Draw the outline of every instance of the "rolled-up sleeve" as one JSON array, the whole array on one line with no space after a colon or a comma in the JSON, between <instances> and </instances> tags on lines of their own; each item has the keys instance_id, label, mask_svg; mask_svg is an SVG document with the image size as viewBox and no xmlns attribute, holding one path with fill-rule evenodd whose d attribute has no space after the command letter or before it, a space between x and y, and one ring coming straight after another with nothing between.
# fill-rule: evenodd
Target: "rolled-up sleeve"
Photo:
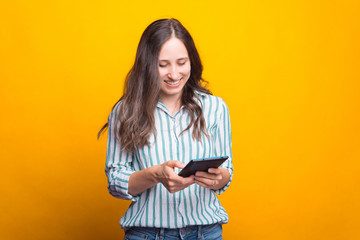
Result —
<instances>
[{"instance_id":1,"label":"rolled-up sleeve","mask_svg":"<svg viewBox=\"0 0 360 240\"><path fill-rule=\"evenodd\" d=\"M218 190L214 190L214 193L221 194L229 187L232 180L233 175L232 152L232 145L231 124L230 119L229 110L225 102L220 98L219 110L218 108L219 113L215 133L215 152L216 156L229 156L228 160L225 161L221 166L229 171L230 175L230 179L228 183L222 188Z\"/></svg>"},{"instance_id":2,"label":"rolled-up sleeve","mask_svg":"<svg viewBox=\"0 0 360 240\"><path fill-rule=\"evenodd\" d=\"M133 167L133 155L125 150L122 150L122 147L120 143L116 138L114 130L115 123L117 116L118 110L120 103L118 103L114 108L109 117L108 122L108 134L107 145L106 162L105 171L108 181L108 190L111 195L115 197L128 200L137 201L138 197L134 197L128 193L128 184L130 176L135 171Z\"/></svg>"}]
</instances>

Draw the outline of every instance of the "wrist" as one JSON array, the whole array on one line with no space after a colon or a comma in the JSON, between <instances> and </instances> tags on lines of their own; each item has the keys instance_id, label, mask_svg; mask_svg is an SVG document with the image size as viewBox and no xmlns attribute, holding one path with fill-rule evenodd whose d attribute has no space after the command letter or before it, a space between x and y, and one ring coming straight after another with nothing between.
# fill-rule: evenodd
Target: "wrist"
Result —
<instances>
[{"instance_id":1,"label":"wrist","mask_svg":"<svg viewBox=\"0 0 360 240\"><path fill-rule=\"evenodd\" d=\"M148 170L148 174L149 180L153 182L155 184L159 183L160 182L159 178L160 180L160 165L154 165L156 166L149 167Z\"/></svg>"}]
</instances>

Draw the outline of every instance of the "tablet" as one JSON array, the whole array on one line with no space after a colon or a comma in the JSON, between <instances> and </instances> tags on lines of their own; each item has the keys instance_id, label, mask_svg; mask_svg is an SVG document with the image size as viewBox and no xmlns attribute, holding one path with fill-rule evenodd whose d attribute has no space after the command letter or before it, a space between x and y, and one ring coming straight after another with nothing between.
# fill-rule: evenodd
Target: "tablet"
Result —
<instances>
[{"instance_id":1,"label":"tablet","mask_svg":"<svg viewBox=\"0 0 360 240\"><path fill-rule=\"evenodd\" d=\"M199 171L203 171L207 172L209 168L216 168L220 166L227 158L228 160L228 156L222 156L218 157L204 158L198 159L194 159L189 162L180 172L178 175L182 177L188 177L195 174L195 172Z\"/></svg>"}]
</instances>

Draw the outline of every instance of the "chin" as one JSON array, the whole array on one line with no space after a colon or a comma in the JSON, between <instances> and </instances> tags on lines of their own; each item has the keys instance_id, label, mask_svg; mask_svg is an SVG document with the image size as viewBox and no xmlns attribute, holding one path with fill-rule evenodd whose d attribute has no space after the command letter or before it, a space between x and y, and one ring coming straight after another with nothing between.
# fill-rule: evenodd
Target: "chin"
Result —
<instances>
[{"instance_id":1,"label":"chin","mask_svg":"<svg viewBox=\"0 0 360 240\"><path fill-rule=\"evenodd\" d=\"M180 96L182 95L183 89L175 90L176 89L172 90L167 89L163 90L162 88L161 92L161 96L162 95L165 97L171 97L179 95Z\"/></svg>"}]
</instances>

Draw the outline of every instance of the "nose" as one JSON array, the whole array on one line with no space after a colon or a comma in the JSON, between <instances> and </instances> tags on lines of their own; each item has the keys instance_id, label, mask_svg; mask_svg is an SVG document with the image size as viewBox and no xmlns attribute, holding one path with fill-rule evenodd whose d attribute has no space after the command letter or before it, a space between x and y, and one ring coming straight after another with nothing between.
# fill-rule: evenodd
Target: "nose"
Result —
<instances>
[{"instance_id":1,"label":"nose","mask_svg":"<svg viewBox=\"0 0 360 240\"><path fill-rule=\"evenodd\" d=\"M181 76L181 75L178 70L176 66L172 66L167 75L170 79L174 80L178 80Z\"/></svg>"}]
</instances>

